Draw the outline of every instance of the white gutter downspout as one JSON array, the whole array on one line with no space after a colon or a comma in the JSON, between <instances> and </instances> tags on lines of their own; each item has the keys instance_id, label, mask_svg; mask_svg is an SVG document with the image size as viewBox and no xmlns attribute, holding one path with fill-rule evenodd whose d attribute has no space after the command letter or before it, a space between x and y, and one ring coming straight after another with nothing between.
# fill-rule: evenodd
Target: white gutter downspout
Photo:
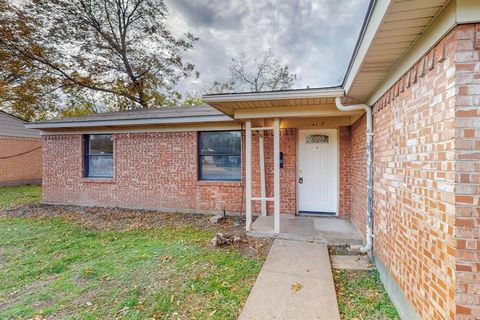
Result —
<instances>
[{"instance_id":1,"label":"white gutter downspout","mask_svg":"<svg viewBox=\"0 0 480 320\"><path fill-rule=\"evenodd\" d=\"M365 104L361 104L346 106L343 105L340 97L337 97L335 101L336 101L336 108L342 111L366 110L366 146L367 178L367 209L366 216L367 220L366 231L366 244L362 247L360 249L361 252L368 252L372 249L373 227L373 192L372 151L372 139L373 135L372 124L373 121L372 116L372 108Z\"/></svg>"}]
</instances>

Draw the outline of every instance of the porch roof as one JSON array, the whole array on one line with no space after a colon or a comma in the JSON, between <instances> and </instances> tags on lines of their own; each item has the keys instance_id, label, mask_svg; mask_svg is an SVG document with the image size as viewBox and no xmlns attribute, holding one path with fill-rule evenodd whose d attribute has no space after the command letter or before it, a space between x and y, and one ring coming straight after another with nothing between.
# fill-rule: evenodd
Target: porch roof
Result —
<instances>
[{"instance_id":1,"label":"porch roof","mask_svg":"<svg viewBox=\"0 0 480 320\"><path fill-rule=\"evenodd\" d=\"M342 101L347 104L356 102L355 100L344 96L344 90L340 87L327 87L323 88L314 88L276 91L231 93L223 94L209 94L202 97L206 103L225 114L230 116L235 119L271 118L278 117L327 117L350 116L357 117L363 113L361 111L343 112L339 111L335 106L335 97L342 97Z\"/></svg>"}]
</instances>

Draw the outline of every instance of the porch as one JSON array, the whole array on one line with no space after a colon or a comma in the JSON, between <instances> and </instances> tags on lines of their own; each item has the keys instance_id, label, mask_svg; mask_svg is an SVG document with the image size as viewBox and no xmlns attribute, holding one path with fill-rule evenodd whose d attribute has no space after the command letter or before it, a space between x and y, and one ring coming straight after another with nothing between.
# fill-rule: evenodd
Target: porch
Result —
<instances>
[{"instance_id":1,"label":"porch","mask_svg":"<svg viewBox=\"0 0 480 320\"><path fill-rule=\"evenodd\" d=\"M251 230L246 233L254 237L272 237L281 239L303 241L309 241L332 245L361 245L364 239L358 230L349 219L345 219L334 217L319 217L297 216L280 214L280 233L275 233L273 228L274 222L274 216L259 216L252 224Z\"/></svg>"},{"instance_id":2,"label":"porch","mask_svg":"<svg viewBox=\"0 0 480 320\"><path fill-rule=\"evenodd\" d=\"M340 218L351 213L345 209L348 198L344 193L348 188L350 176L346 176L350 141L345 129L357 121L364 112L360 110L339 111L334 100L341 97L343 103L353 103L354 99L344 96L343 90L337 88L307 90L293 90L280 94L273 92L215 95L204 96L205 101L210 105L230 116L240 123L245 136L244 160L245 164L245 202L246 230L249 235L287 239L314 241L327 244L362 244L363 238L350 221ZM328 214L334 218L313 217L317 215ZM298 216L298 214L312 214L311 216ZM254 214L259 217L254 221Z\"/></svg>"}]
</instances>

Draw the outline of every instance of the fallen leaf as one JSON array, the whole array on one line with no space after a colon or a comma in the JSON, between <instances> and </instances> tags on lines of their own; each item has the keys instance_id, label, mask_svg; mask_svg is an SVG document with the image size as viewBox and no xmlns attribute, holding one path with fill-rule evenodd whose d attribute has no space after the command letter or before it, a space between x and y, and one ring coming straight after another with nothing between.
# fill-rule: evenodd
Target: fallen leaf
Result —
<instances>
[{"instance_id":1,"label":"fallen leaf","mask_svg":"<svg viewBox=\"0 0 480 320\"><path fill-rule=\"evenodd\" d=\"M293 285L292 283L291 289L292 291L297 292L303 288L303 286L302 285L298 283L294 283Z\"/></svg>"},{"instance_id":2,"label":"fallen leaf","mask_svg":"<svg viewBox=\"0 0 480 320\"><path fill-rule=\"evenodd\" d=\"M93 273L93 269L89 267L88 267L83 270L84 274L85 275L89 275Z\"/></svg>"}]
</instances>

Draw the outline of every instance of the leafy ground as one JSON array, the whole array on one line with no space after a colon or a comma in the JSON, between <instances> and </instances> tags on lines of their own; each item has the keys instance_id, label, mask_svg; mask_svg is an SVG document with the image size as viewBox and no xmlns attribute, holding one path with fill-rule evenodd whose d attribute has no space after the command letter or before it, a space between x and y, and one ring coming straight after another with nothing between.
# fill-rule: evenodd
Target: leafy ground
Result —
<instances>
[{"instance_id":1,"label":"leafy ground","mask_svg":"<svg viewBox=\"0 0 480 320\"><path fill-rule=\"evenodd\" d=\"M39 201L41 196L41 186L18 186L14 187L0 187L0 210L9 207L30 204Z\"/></svg>"},{"instance_id":2,"label":"leafy ground","mask_svg":"<svg viewBox=\"0 0 480 320\"><path fill-rule=\"evenodd\" d=\"M336 270L332 270L334 278L337 294L337 298L340 312L343 320L364 320L399 319L397 312L386 293L376 270L366 271L358 271Z\"/></svg>"},{"instance_id":3,"label":"leafy ground","mask_svg":"<svg viewBox=\"0 0 480 320\"><path fill-rule=\"evenodd\" d=\"M242 243L224 248L212 247L210 240L216 232L243 235L243 226L235 226L232 218L219 225L210 224L207 217L195 215L158 213L152 211L50 206L36 204L2 211L0 219L0 319L21 318L53 319L65 318L78 319L143 319L147 318L168 319L235 319L253 284L271 244L270 240L245 239Z\"/></svg>"}]
</instances>

